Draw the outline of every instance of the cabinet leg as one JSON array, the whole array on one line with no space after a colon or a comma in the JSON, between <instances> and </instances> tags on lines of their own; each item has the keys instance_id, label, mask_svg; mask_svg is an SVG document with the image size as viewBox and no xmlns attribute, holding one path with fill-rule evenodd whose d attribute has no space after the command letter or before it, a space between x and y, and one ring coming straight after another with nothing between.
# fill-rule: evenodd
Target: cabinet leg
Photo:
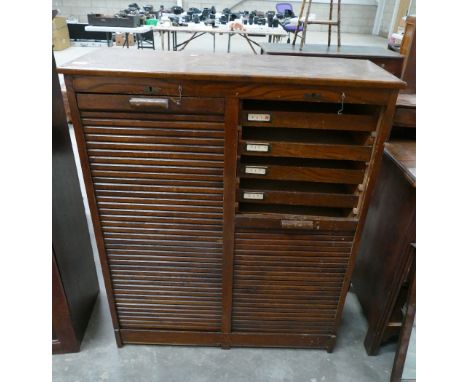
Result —
<instances>
[{"instance_id":1,"label":"cabinet leg","mask_svg":"<svg viewBox=\"0 0 468 382\"><path fill-rule=\"evenodd\" d=\"M118 348L122 348L123 346L123 345L120 334L120 330L118 329L114 329L114 332L116 341Z\"/></svg>"}]
</instances>

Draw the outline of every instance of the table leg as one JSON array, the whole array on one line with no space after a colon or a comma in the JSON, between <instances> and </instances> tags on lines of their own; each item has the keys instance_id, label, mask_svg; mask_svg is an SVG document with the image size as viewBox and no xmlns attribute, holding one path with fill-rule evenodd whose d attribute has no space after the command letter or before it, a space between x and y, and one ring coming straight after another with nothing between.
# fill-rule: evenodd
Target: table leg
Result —
<instances>
[{"instance_id":1,"label":"table leg","mask_svg":"<svg viewBox=\"0 0 468 382\"><path fill-rule=\"evenodd\" d=\"M256 54L257 56L257 53L252 44L253 41L251 39L250 40L246 34L241 34L241 36L245 39L246 39L249 44L251 48L255 55ZM258 45L257 43L256 45Z\"/></svg>"},{"instance_id":2,"label":"table leg","mask_svg":"<svg viewBox=\"0 0 468 382\"><path fill-rule=\"evenodd\" d=\"M165 37L164 35L164 31L159 31L161 42L161 47L163 52L165 48L164 47L164 41Z\"/></svg>"},{"instance_id":3,"label":"table leg","mask_svg":"<svg viewBox=\"0 0 468 382\"><path fill-rule=\"evenodd\" d=\"M231 33L228 33L228 47L227 52L230 53L231 37L232 36Z\"/></svg>"},{"instance_id":4,"label":"table leg","mask_svg":"<svg viewBox=\"0 0 468 382\"><path fill-rule=\"evenodd\" d=\"M211 34L213 35L213 52L215 52L216 44L216 33Z\"/></svg>"},{"instance_id":5,"label":"table leg","mask_svg":"<svg viewBox=\"0 0 468 382\"><path fill-rule=\"evenodd\" d=\"M167 48L169 52L171 50L170 43L170 38L171 32L169 31L167 31L168 37L168 41Z\"/></svg>"}]
</instances>

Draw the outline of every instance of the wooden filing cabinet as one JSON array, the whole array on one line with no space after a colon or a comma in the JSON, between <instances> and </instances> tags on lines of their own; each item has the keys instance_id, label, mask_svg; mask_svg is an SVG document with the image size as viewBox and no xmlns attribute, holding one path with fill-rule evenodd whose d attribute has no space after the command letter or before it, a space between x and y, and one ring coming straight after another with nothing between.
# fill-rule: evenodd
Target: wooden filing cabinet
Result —
<instances>
[{"instance_id":1,"label":"wooden filing cabinet","mask_svg":"<svg viewBox=\"0 0 468 382\"><path fill-rule=\"evenodd\" d=\"M226 348L233 346L270 346L322 348L332 351L348 286L368 200L399 90L405 83L368 61L329 59L308 60L298 57L230 56L102 50L63 65L72 117L77 130L77 138L118 345L135 343L214 345Z\"/></svg>"}]
</instances>

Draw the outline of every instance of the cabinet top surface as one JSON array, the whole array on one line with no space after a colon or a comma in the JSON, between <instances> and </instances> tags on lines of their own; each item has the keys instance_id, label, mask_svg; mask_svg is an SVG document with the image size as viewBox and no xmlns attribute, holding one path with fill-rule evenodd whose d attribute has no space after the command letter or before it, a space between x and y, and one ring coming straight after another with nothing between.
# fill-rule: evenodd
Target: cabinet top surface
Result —
<instances>
[{"instance_id":1,"label":"cabinet top surface","mask_svg":"<svg viewBox=\"0 0 468 382\"><path fill-rule=\"evenodd\" d=\"M58 71L65 74L111 76L123 76L165 78L169 76L174 78L194 80L233 81L312 85L362 86L380 88L403 88L406 83L369 61L365 60L353 60L337 58L315 58L282 56L249 55L176 52L160 52L120 49L102 48L71 61L59 67Z\"/></svg>"}]
</instances>

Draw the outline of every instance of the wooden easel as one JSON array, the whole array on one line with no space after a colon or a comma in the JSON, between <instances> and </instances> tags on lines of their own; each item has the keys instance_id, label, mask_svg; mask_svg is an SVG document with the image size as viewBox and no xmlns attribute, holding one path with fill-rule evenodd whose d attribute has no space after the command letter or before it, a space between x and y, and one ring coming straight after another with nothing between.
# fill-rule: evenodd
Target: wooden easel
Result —
<instances>
[{"instance_id":1,"label":"wooden easel","mask_svg":"<svg viewBox=\"0 0 468 382\"><path fill-rule=\"evenodd\" d=\"M302 51L306 38L307 26L310 24L328 25L328 47L331 43L331 30L332 26L337 26L337 34L338 46L341 46L341 0L338 0L337 9L337 19L335 20L332 19L333 13L334 0L330 0L329 9L329 20L317 20L309 21L309 18L312 0L303 0L301 6L300 14L298 20L293 40L292 45L295 45L298 34L300 27L300 21L304 14L304 9L307 2L307 10L302 32L302 35L300 36L301 40L300 50Z\"/></svg>"}]
</instances>

